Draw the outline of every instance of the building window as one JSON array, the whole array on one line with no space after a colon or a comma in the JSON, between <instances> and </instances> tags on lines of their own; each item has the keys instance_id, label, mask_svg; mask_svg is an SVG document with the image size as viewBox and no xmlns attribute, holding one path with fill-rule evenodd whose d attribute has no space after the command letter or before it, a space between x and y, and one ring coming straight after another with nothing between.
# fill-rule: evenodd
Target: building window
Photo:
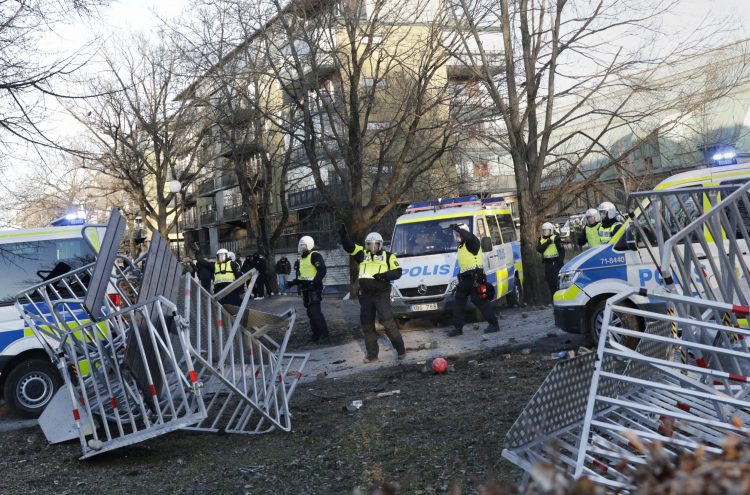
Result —
<instances>
[{"instance_id":1,"label":"building window","mask_svg":"<svg viewBox=\"0 0 750 495\"><path fill-rule=\"evenodd\" d=\"M367 125L367 129L370 130L384 130L388 128L390 123L386 122L368 122Z\"/></svg>"},{"instance_id":2,"label":"building window","mask_svg":"<svg viewBox=\"0 0 750 495\"><path fill-rule=\"evenodd\" d=\"M378 88L387 88L387 82L385 78L376 80L377 79L371 78L364 78L364 86L368 88L375 86Z\"/></svg>"},{"instance_id":3,"label":"building window","mask_svg":"<svg viewBox=\"0 0 750 495\"><path fill-rule=\"evenodd\" d=\"M489 167L487 162L477 162L473 164L473 177L489 177Z\"/></svg>"},{"instance_id":4,"label":"building window","mask_svg":"<svg viewBox=\"0 0 750 495\"><path fill-rule=\"evenodd\" d=\"M376 45L380 44L383 40L384 39L380 36L363 36L361 40L362 45L366 45L369 43Z\"/></svg>"}]
</instances>

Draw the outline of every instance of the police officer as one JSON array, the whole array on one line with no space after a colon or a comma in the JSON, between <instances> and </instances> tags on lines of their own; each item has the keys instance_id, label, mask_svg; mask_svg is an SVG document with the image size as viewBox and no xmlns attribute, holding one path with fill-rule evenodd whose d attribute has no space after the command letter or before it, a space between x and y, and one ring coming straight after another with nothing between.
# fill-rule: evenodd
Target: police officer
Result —
<instances>
[{"instance_id":1,"label":"police officer","mask_svg":"<svg viewBox=\"0 0 750 495\"><path fill-rule=\"evenodd\" d=\"M612 238L618 231L623 224L618 219L618 213L616 207L610 202L602 202L598 208L601 219L601 222L599 230L600 243L604 244L609 243Z\"/></svg>"},{"instance_id":2,"label":"police officer","mask_svg":"<svg viewBox=\"0 0 750 495\"><path fill-rule=\"evenodd\" d=\"M219 249L216 254L216 261L214 265L214 285L213 289L215 294L217 294L241 276L240 267L236 262L231 260L229 252L225 249ZM240 290L235 290L218 301L222 304L238 306L241 304Z\"/></svg>"},{"instance_id":3,"label":"police officer","mask_svg":"<svg viewBox=\"0 0 750 495\"><path fill-rule=\"evenodd\" d=\"M486 282L486 276L483 269L483 256L480 240L471 232L466 224L462 223L449 226L454 232L454 237L458 245L457 254L459 269L458 283L455 293L453 313L453 319L454 329L448 333L449 338L463 334L464 315L467 299L470 298L473 304L480 310L488 324L483 333L491 333L499 331L499 326L497 318L491 306L490 302L493 298L494 287ZM482 298L479 292L483 288L489 288L491 292L483 294L486 298Z\"/></svg>"},{"instance_id":4,"label":"police officer","mask_svg":"<svg viewBox=\"0 0 750 495\"><path fill-rule=\"evenodd\" d=\"M547 222L542 225L542 235L537 246L537 251L543 255L543 262L545 270L545 279L552 297L558 289L558 282L559 271L562 266L565 255L565 251L559 236L554 233L554 226L552 223Z\"/></svg>"},{"instance_id":5,"label":"police officer","mask_svg":"<svg viewBox=\"0 0 750 495\"><path fill-rule=\"evenodd\" d=\"M378 337L375 327L376 314L381 323L385 328L386 334L397 352L399 360L405 356L405 346L393 316L390 304L391 281L399 279L403 273L395 255L383 249L383 238L379 233L375 232L368 234L365 240L365 248L352 242L349 237L346 227L342 224L339 229L339 233L344 250L359 263L359 286L360 320L364 336L366 352L365 363L377 361L379 352Z\"/></svg>"},{"instance_id":6,"label":"police officer","mask_svg":"<svg viewBox=\"0 0 750 495\"><path fill-rule=\"evenodd\" d=\"M321 309L323 282L327 269L322 255L314 249L314 239L309 236L303 236L298 243L299 267L297 274L297 279L289 282L286 287L298 286L301 290L303 298L303 304L307 311L312 333L311 342L318 343L327 343L329 338L329 332L326 321Z\"/></svg>"},{"instance_id":7,"label":"police officer","mask_svg":"<svg viewBox=\"0 0 750 495\"><path fill-rule=\"evenodd\" d=\"M601 242L599 234L601 219L598 210L593 208L591 208L586 211L586 223L578 238L578 245L582 247L587 244L589 248L597 246L602 243Z\"/></svg>"}]
</instances>

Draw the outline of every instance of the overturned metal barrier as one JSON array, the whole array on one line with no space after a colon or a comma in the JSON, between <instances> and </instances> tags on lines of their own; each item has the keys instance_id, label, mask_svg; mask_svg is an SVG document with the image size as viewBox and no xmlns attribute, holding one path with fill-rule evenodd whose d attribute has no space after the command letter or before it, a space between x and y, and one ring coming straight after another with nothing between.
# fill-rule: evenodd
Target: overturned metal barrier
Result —
<instances>
[{"instance_id":1,"label":"overturned metal barrier","mask_svg":"<svg viewBox=\"0 0 750 495\"><path fill-rule=\"evenodd\" d=\"M290 401L308 358L309 354L289 354L285 350L296 319L294 309L278 315L247 309L250 291L246 293L240 308L233 308L234 316L193 279L185 277L185 313L189 315L191 352L194 357L199 378L203 382L207 414L206 418L190 428L195 430L247 434L263 433L278 428L288 432L291 428ZM252 276L251 287L257 277Z\"/></svg>"},{"instance_id":2,"label":"overturned metal barrier","mask_svg":"<svg viewBox=\"0 0 750 495\"><path fill-rule=\"evenodd\" d=\"M652 259L663 277L663 287L656 292L640 288L631 289L608 299L604 317L605 323L596 352L557 364L506 436L503 455L528 472L536 462L550 463L573 477L587 476L603 486L629 491L633 470L647 461L642 445L658 441L668 456L675 461L682 449L692 450L701 447L710 452L721 453L727 434L750 433L750 360L748 315L750 311L750 219L750 183L742 185L640 193L632 196L641 215L635 217L619 248L637 250L644 260ZM663 307L664 312L634 309L632 300L647 298L652 308Z\"/></svg>"},{"instance_id":3,"label":"overturned metal barrier","mask_svg":"<svg viewBox=\"0 0 750 495\"><path fill-rule=\"evenodd\" d=\"M116 258L124 226L122 218L114 210L95 263L74 271L64 273L26 290L17 296L17 309L61 373L65 384L39 420L51 444L79 437L84 459L179 429L236 433L261 433L276 429L291 430L289 403L309 355L285 353L295 319L293 310L279 316L248 310L249 290L238 312L243 317L235 318L217 302L225 292L211 296L189 275L181 276L181 267L166 242L154 232L147 254L134 262ZM256 278L248 273L226 289L233 290ZM281 341L273 340L270 331L281 335Z\"/></svg>"},{"instance_id":4,"label":"overturned metal barrier","mask_svg":"<svg viewBox=\"0 0 750 495\"><path fill-rule=\"evenodd\" d=\"M743 426L750 418L745 411L750 408L750 402L737 394L749 380L747 376L728 372L704 362L698 364L684 363L675 358L675 349L691 354L697 352L708 362L718 363L727 356L750 365L750 354L738 350L682 339L672 333L672 325L691 330L692 334L713 336L718 332L735 332L750 338L749 330L725 327L720 321L687 319L676 315L647 312L619 304L633 294L626 292L608 301L606 319L609 323L614 312L636 316L644 322L645 330L609 324L605 327L596 353L587 354L557 365L531 400L506 436L503 456L528 471L537 462L547 462L574 477L586 476L605 486L628 490L633 468L646 462L646 453L637 448L638 442L660 441L666 453L676 459L681 448L691 450L701 446L710 452L721 452L727 433L750 433L750 428ZM678 302L699 306L710 311L731 311L731 305L671 294L648 294L666 303ZM621 344L628 337L639 340L635 350Z\"/></svg>"}]
</instances>

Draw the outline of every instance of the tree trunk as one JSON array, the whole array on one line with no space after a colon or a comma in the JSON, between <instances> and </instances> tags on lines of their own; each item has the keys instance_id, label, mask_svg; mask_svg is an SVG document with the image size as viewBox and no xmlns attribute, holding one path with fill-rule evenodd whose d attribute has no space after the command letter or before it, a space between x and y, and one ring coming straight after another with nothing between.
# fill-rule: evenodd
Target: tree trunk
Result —
<instances>
[{"instance_id":1,"label":"tree trunk","mask_svg":"<svg viewBox=\"0 0 750 495\"><path fill-rule=\"evenodd\" d=\"M541 232L541 226L544 221L543 214L537 213L532 196L528 191L519 191L519 209L521 224L520 235L521 251L524 273L524 299L531 304L542 304L550 302L550 298L544 277L544 269L541 256L535 249Z\"/></svg>"}]
</instances>

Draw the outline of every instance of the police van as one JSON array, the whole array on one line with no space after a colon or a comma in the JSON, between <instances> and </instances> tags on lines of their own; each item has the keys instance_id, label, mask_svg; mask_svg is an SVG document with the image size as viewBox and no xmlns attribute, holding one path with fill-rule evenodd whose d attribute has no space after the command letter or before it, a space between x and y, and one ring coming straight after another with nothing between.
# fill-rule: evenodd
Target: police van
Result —
<instances>
[{"instance_id":1,"label":"police van","mask_svg":"<svg viewBox=\"0 0 750 495\"><path fill-rule=\"evenodd\" d=\"M451 310L458 279L459 269L457 257L457 244L449 227L453 224L465 223L481 241L486 279L495 287L496 301L505 296L510 305L520 304L523 296L522 287L523 278L520 245L510 207L503 197L479 198L475 196L470 196L415 203L409 205L405 213L397 219L389 249L398 257L403 272L402 277L392 284L391 298L394 315L402 319L418 317L437 317Z\"/></svg>"},{"instance_id":2,"label":"police van","mask_svg":"<svg viewBox=\"0 0 750 495\"><path fill-rule=\"evenodd\" d=\"M632 220L628 219L608 243L584 251L563 266L559 276L559 289L554 296L554 312L555 324L566 332L581 333L596 343L603 321L604 306L608 298L630 287L658 288L662 282L659 271L645 249L629 249L626 235ZM654 190L674 190L692 187L707 187L725 185L736 185L750 180L750 163L739 165L705 168L677 174L666 179L656 186ZM646 297L635 295L624 303L640 309L659 311L661 307ZM641 322L634 320L626 323L637 328ZM643 218L638 210L635 219Z\"/></svg>"},{"instance_id":3,"label":"police van","mask_svg":"<svg viewBox=\"0 0 750 495\"><path fill-rule=\"evenodd\" d=\"M24 230L0 231L0 393L10 408L24 417L38 417L63 381L32 331L26 326L14 305L16 296L20 291L71 270L79 268L94 261L99 242L104 233L104 227L70 225L66 226Z\"/></svg>"}]
</instances>

